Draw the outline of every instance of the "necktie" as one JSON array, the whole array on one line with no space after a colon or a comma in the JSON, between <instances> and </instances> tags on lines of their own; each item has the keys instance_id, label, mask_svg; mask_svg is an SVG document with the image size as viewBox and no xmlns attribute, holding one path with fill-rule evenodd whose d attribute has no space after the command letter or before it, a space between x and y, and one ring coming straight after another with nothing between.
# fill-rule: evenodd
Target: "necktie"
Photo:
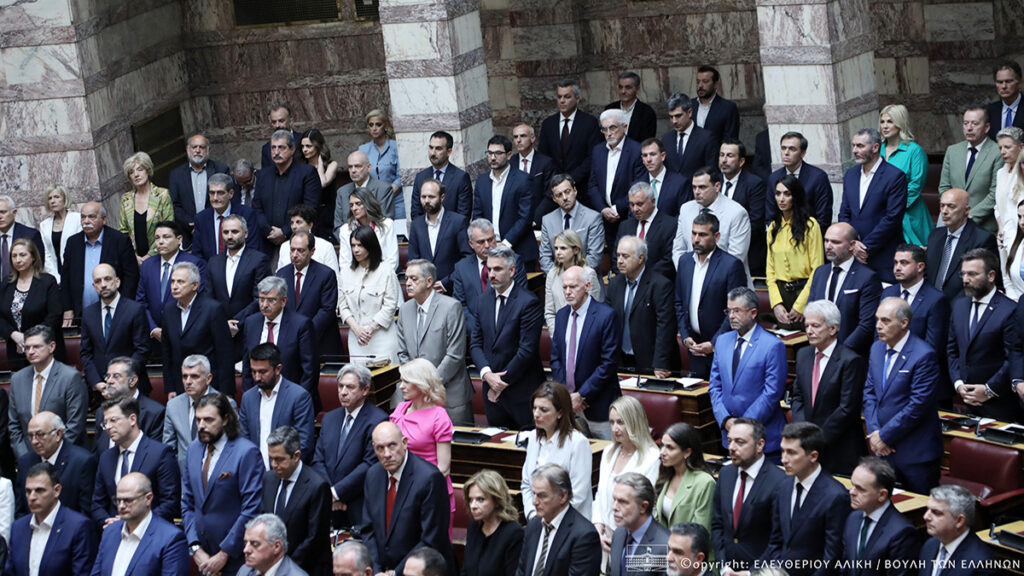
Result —
<instances>
[{"instance_id":1,"label":"necktie","mask_svg":"<svg viewBox=\"0 0 1024 576\"><path fill-rule=\"evenodd\" d=\"M496 326L500 325L499 321L501 317L501 314L504 308L506 300L506 296L499 296L496 305L496 314L495 318L496 322Z\"/></svg>"},{"instance_id":2,"label":"necktie","mask_svg":"<svg viewBox=\"0 0 1024 576\"><path fill-rule=\"evenodd\" d=\"M542 542L541 551L534 572L534 576L541 576L543 573L549 546L549 540L550 534L553 529L552 525L544 521L544 536Z\"/></svg>"},{"instance_id":3,"label":"necktie","mask_svg":"<svg viewBox=\"0 0 1024 576\"><path fill-rule=\"evenodd\" d=\"M197 436L197 427L195 417L194 406L190 408L190 416L191 424L190 429L191 435L191 439L195 440Z\"/></svg>"},{"instance_id":4,"label":"necktie","mask_svg":"<svg viewBox=\"0 0 1024 576\"><path fill-rule=\"evenodd\" d=\"M1007 108L1005 113L1004 122L1003 128L1011 127L1013 122L1013 112L1011 108Z\"/></svg>"},{"instance_id":5,"label":"necktie","mask_svg":"<svg viewBox=\"0 0 1024 576\"><path fill-rule=\"evenodd\" d=\"M566 367L566 385L570 392L575 392L575 370L576 358L577 336L577 325L578 311L572 311L572 321L570 331L570 339L568 353L568 359Z\"/></svg>"},{"instance_id":6,"label":"necktie","mask_svg":"<svg viewBox=\"0 0 1024 576\"><path fill-rule=\"evenodd\" d=\"M417 321L417 338L422 339L424 333L426 312L422 308L418 308Z\"/></svg>"},{"instance_id":7,"label":"necktie","mask_svg":"<svg viewBox=\"0 0 1024 576\"><path fill-rule=\"evenodd\" d=\"M0 243L0 266L2 266L2 276L4 281L6 281L10 274L10 261L9 252L8 235L3 233Z\"/></svg>"},{"instance_id":8,"label":"necktie","mask_svg":"<svg viewBox=\"0 0 1024 576\"><path fill-rule=\"evenodd\" d=\"M857 559L862 558L867 541L868 533L872 520L869 516L865 516L862 523L857 550Z\"/></svg>"},{"instance_id":9,"label":"necktie","mask_svg":"<svg viewBox=\"0 0 1024 576\"><path fill-rule=\"evenodd\" d=\"M800 482L796 482L796 497L795 502L793 508L792 516L790 517L795 517L799 511L801 506L801 502L804 488Z\"/></svg>"},{"instance_id":10,"label":"necktie","mask_svg":"<svg viewBox=\"0 0 1024 576\"><path fill-rule=\"evenodd\" d=\"M620 569L619 574L624 576L628 574L627 569L627 559L632 556L632 549L636 541L632 534L628 534L625 543L620 561Z\"/></svg>"},{"instance_id":11,"label":"necktie","mask_svg":"<svg viewBox=\"0 0 1024 576\"><path fill-rule=\"evenodd\" d=\"M945 567L945 563L947 559L947 550L945 546L940 546L940 551L938 561L938 565L934 571L932 575L936 576L942 572Z\"/></svg>"},{"instance_id":12,"label":"necktie","mask_svg":"<svg viewBox=\"0 0 1024 576\"><path fill-rule=\"evenodd\" d=\"M651 182L652 194L653 192L655 202L657 202L658 196L658 180L657 178L653 178L652 177Z\"/></svg>"},{"instance_id":13,"label":"necktie","mask_svg":"<svg viewBox=\"0 0 1024 576\"><path fill-rule=\"evenodd\" d=\"M561 132L560 141L560 146L561 152L563 157L568 154L570 142L569 119L564 117L563 122L563 128Z\"/></svg>"},{"instance_id":14,"label":"necktie","mask_svg":"<svg viewBox=\"0 0 1024 576\"><path fill-rule=\"evenodd\" d=\"M624 312L624 317L622 341L622 349L627 354L633 354L633 348L631 340L630 323L631 310L633 303L637 281L627 279L626 298Z\"/></svg>"},{"instance_id":15,"label":"necktie","mask_svg":"<svg viewBox=\"0 0 1024 576\"><path fill-rule=\"evenodd\" d=\"M396 497L397 489L397 482L394 476L391 476L386 501L386 532L390 532L390 522Z\"/></svg>"},{"instance_id":16,"label":"necktie","mask_svg":"<svg viewBox=\"0 0 1024 576\"><path fill-rule=\"evenodd\" d=\"M353 419L351 414L347 414L340 435L339 440L338 457L340 461L342 452L346 443L347 437L350 431Z\"/></svg>"},{"instance_id":17,"label":"necktie","mask_svg":"<svg viewBox=\"0 0 1024 576\"><path fill-rule=\"evenodd\" d=\"M641 220L640 225L641 225L639 235L640 240L645 238L645 228L647 220L645 219L646 220Z\"/></svg>"},{"instance_id":18,"label":"necktie","mask_svg":"<svg viewBox=\"0 0 1024 576\"><path fill-rule=\"evenodd\" d=\"M736 374L741 357L742 353L742 349L745 342L745 339L741 337L738 337L734 349L732 363L732 375L735 381Z\"/></svg>"},{"instance_id":19,"label":"necktie","mask_svg":"<svg viewBox=\"0 0 1024 576\"><path fill-rule=\"evenodd\" d=\"M275 514L280 517L284 511L286 505L288 484L290 483L290 479L282 479L280 490L277 496L274 509Z\"/></svg>"},{"instance_id":20,"label":"necktie","mask_svg":"<svg viewBox=\"0 0 1024 576\"><path fill-rule=\"evenodd\" d=\"M819 351L815 356L812 374L812 400L811 405L815 405L817 391L818 391L820 380L820 363L825 354Z\"/></svg>"},{"instance_id":21,"label":"necktie","mask_svg":"<svg viewBox=\"0 0 1024 576\"><path fill-rule=\"evenodd\" d=\"M677 133L677 152L678 156L682 157L683 152L684 148L684 143L685 133Z\"/></svg>"},{"instance_id":22,"label":"necktie","mask_svg":"<svg viewBox=\"0 0 1024 576\"><path fill-rule=\"evenodd\" d=\"M34 407L33 414L37 414L40 410L41 400L43 392L44 382L42 374L37 374L37 382L34 401Z\"/></svg>"},{"instance_id":23,"label":"necktie","mask_svg":"<svg viewBox=\"0 0 1024 576\"><path fill-rule=\"evenodd\" d=\"M725 191L725 195L726 197L731 199L733 197L730 193L733 183L729 181L726 182Z\"/></svg>"},{"instance_id":24,"label":"necktie","mask_svg":"<svg viewBox=\"0 0 1024 576\"><path fill-rule=\"evenodd\" d=\"M211 443L207 445L207 453L202 470L202 479L204 491L207 489L209 480L210 466L212 460L212 456L215 450L215 445Z\"/></svg>"},{"instance_id":25,"label":"necktie","mask_svg":"<svg viewBox=\"0 0 1024 576\"><path fill-rule=\"evenodd\" d=\"M223 215L218 215L217 236L218 240L218 244L217 253L220 254L225 252L226 247L224 239L222 233Z\"/></svg>"},{"instance_id":26,"label":"necktie","mask_svg":"<svg viewBox=\"0 0 1024 576\"><path fill-rule=\"evenodd\" d=\"M480 279L481 283L481 292L486 292L489 278L489 273L488 268L485 263L481 269Z\"/></svg>"},{"instance_id":27,"label":"necktie","mask_svg":"<svg viewBox=\"0 0 1024 576\"><path fill-rule=\"evenodd\" d=\"M891 361L894 356L896 351L890 348L886 352L886 360L885 360L882 378L882 391L884 392L886 388L888 375L891 363Z\"/></svg>"},{"instance_id":28,"label":"necktie","mask_svg":"<svg viewBox=\"0 0 1024 576\"><path fill-rule=\"evenodd\" d=\"M973 336L979 322L981 314L980 311L980 306L981 302L977 301L974 301L970 324L969 325L969 334Z\"/></svg>"},{"instance_id":29,"label":"necktie","mask_svg":"<svg viewBox=\"0 0 1024 576\"><path fill-rule=\"evenodd\" d=\"M121 461L120 474L122 479L130 473L129 460L129 450L122 450L120 455L121 457Z\"/></svg>"},{"instance_id":30,"label":"necktie","mask_svg":"<svg viewBox=\"0 0 1024 576\"><path fill-rule=\"evenodd\" d=\"M160 280L161 301L165 301L168 290L168 284L170 272L170 262L164 262L162 266L163 269Z\"/></svg>"},{"instance_id":31,"label":"necktie","mask_svg":"<svg viewBox=\"0 0 1024 576\"><path fill-rule=\"evenodd\" d=\"M908 290L904 289L902 292L902 297L905 301L909 303L909 298L910 294Z\"/></svg>"},{"instance_id":32,"label":"necktie","mask_svg":"<svg viewBox=\"0 0 1024 576\"><path fill-rule=\"evenodd\" d=\"M267 332L268 334L267 338L267 342L272 343L270 344L275 344L274 330L274 326L277 322L267 322Z\"/></svg>"},{"instance_id":33,"label":"necktie","mask_svg":"<svg viewBox=\"0 0 1024 576\"><path fill-rule=\"evenodd\" d=\"M839 278L843 268L839 266L833 266L829 285L828 296L828 300L834 303L835 301L835 296L839 282Z\"/></svg>"},{"instance_id":34,"label":"necktie","mask_svg":"<svg viewBox=\"0 0 1024 576\"><path fill-rule=\"evenodd\" d=\"M435 168L434 173L434 179L438 181L442 181L442 174L440 170Z\"/></svg>"},{"instance_id":35,"label":"necktie","mask_svg":"<svg viewBox=\"0 0 1024 576\"><path fill-rule=\"evenodd\" d=\"M935 286L941 290L945 282L951 260L954 244L956 239L953 234L947 233L947 237L944 246L939 271L935 279Z\"/></svg>"},{"instance_id":36,"label":"necktie","mask_svg":"<svg viewBox=\"0 0 1024 576\"><path fill-rule=\"evenodd\" d=\"M112 309L110 305L106 305L105 307L104 324L103 322L104 338L105 342L109 342L112 320Z\"/></svg>"},{"instance_id":37,"label":"necktie","mask_svg":"<svg viewBox=\"0 0 1024 576\"><path fill-rule=\"evenodd\" d=\"M565 213L564 218L564 225L563 230L567 230L570 229L570 215Z\"/></svg>"},{"instance_id":38,"label":"necktie","mask_svg":"<svg viewBox=\"0 0 1024 576\"><path fill-rule=\"evenodd\" d=\"M735 501L733 511L733 526L735 532L738 526L738 520L741 513L745 491L745 486L747 477L747 473L740 469L740 484Z\"/></svg>"},{"instance_id":39,"label":"necktie","mask_svg":"<svg viewBox=\"0 0 1024 576\"><path fill-rule=\"evenodd\" d=\"M527 158L523 158L522 161L522 171L528 174L529 174L529 161Z\"/></svg>"},{"instance_id":40,"label":"necktie","mask_svg":"<svg viewBox=\"0 0 1024 576\"><path fill-rule=\"evenodd\" d=\"M965 172L965 182L968 181L973 165L975 161L977 152L977 148L972 145L969 149L970 155L967 164Z\"/></svg>"},{"instance_id":41,"label":"necktie","mask_svg":"<svg viewBox=\"0 0 1024 576\"><path fill-rule=\"evenodd\" d=\"M296 272L295 289L295 295L296 305L298 305L300 299L301 293L301 284L302 272Z\"/></svg>"}]
</instances>

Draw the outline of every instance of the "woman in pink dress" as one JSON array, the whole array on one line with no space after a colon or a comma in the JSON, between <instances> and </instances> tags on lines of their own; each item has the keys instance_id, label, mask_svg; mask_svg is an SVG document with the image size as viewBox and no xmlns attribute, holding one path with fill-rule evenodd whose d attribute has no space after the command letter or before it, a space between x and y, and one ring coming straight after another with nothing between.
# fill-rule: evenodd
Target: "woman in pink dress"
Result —
<instances>
[{"instance_id":1,"label":"woman in pink dress","mask_svg":"<svg viewBox=\"0 0 1024 576\"><path fill-rule=\"evenodd\" d=\"M454 491L450 476L451 454L451 445L453 438L453 424L445 409L446 396L444 386L436 369L430 361L418 357L399 368L401 378L400 387L404 399L390 415L390 421L397 425L406 439L408 448L414 454L436 465L446 478L452 519L455 511ZM449 531L451 537L451 522Z\"/></svg>"}]
</instances>

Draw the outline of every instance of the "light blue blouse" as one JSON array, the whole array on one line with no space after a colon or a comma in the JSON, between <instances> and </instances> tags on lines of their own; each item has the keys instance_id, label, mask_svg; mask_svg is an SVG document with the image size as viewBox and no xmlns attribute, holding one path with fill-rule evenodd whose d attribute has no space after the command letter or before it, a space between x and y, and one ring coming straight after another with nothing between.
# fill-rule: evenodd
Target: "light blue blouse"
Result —
<instances>
[{"instance_id":1,"label":"light blue blouse","mask_svg":"<svg viewBox=\"0 0 1024 576\"><path fill-rule=\"evenodd\" d=\"M373 177L379 180L401 186L399 158L398 156L397 141L389 139L386 144L382 152L373 141L368 142L360 146L359 150L367 154L371 168L370 172Z\"/></svg>"}]
</instances>

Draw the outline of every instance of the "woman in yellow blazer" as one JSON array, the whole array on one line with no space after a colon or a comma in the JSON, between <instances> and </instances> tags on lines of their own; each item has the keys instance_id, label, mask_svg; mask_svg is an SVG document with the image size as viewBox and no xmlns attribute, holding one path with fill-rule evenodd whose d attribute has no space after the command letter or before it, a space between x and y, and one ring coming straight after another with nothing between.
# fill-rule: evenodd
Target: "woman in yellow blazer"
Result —
<instances>
[{"instance_id":1,"label":"woman in yellow blazer","mask_svg":"<svg viewBox=\"0 0 1024 576\"><path fill-rule=\"evenodd\" d=\"M699 523L710 531L710 524L715 484L715 479L706 469L699 434L693 427L685 423L675 423L663 433L661 452L661 465L656 489L659 493L655 510L655 520L668 528L679 523L694 522Z\"/></svg>"},{"instance_id":2,"label":"woman in yellow blazer","mask_svg":"<svg viewBox=\"0 0 1024 576\"><path fill-rule=\"evenodd\" d=\"M766 265L766 275L770 302L775 320L781 328L803 330L803 311L809 296L810 284L809 280L815 269L824 263L823 235L807 204L805 191L799 179L788 173L780 179L773 193L779 209L767 227L768 249Z\"/></svg>"},{"instance_id":3,"label":"woman in yellow blazer","mask_svg":"<svg viewBox=\"0 0 1024 576\"><path fill-rule=\"evenodd\" d=\"M144 152L138 152L126 159L123 165L123 170L134 189L121 195L119 230L131 238L139 264L149 256L157 253L154 242L156 224L162 221L175 219L173 205L167 189L157 186L151 182L154 166L150 156Z\"/></svg>"}]
</instances>

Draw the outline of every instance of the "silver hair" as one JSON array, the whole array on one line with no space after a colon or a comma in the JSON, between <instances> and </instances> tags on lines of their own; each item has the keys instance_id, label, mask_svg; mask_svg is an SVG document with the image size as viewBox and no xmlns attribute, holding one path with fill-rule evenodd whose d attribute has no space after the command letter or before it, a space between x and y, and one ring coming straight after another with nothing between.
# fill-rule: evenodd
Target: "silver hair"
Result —
<instances>
[{"instance_id":1,"label":"silver hair","mask_svg":"<svg viewBox=\"0 0 1024 576\"><path fill-rule=\"evenodd\" d=\"M286 130L282 129L276 131L272 134L271 141L280 140L285 140L288 147L293 149L295 146L295 142L294 135L291 130Z\"/></svg>"},{"instance_id":2,"label":"silver hair","mask_svg":"<svg viewBox=\"0 0 1024 576\"><path fill-rule=\"evenodd\" d=\"M287 297L287 286L285 280L276 276L268 276L259 282L257 288L258 293L276 292L279 297Z\"/></svg>"},{"instance_id":3,"label":"silver hair","mask_svg":"<svg viewBox=\"0 0 1024 576\"><path fill-rule=\"evenodd\" d=\"M434 280L438 279L436 266L428 260L424 259L414 259L407 262L406 271L410 268L414 266L418 267L421 276Z\"/></svg>"},{"instance_id":4,"label":"silver hair","mask_svg":"<svg viewBox=\"0 0 1024 576\"><path fill-rule=\"evenodd\" d=\"M841 314L838 308L833 302L826 300L816 300L810 302L805 306L804 313L805 317L812 314L820 315L824 320L826 326L831 327L839 327L841 323Z\"/></svg>"},{"instance_id":5,"label":"silver hair","mask_svg":"<svg viewBox=\"0 0 1024 576\"><path fill-rule=\"evenodd\" d=\"M644 194L645 199L653 201L655 200L655 196L653 188L648 182L636 182L629 188L628 193L629 196L640 193Z\"/></svg>"},{"instance_id":6,"label":"silver hair","mask_svg":"<svg viewBox=\"0 0 1024 576\"><path fill-rule=\"evenodd\" d=\"M576 98L580 98L580 90L578 84L574 80L564 79L556 82L556 88L562 88L571 87Z\"/></svg>"},{"instance_id":7,"label":"silver hair","mask_svg":"<svg viewBox=\"0 0 1024 576\"><path fill-rule=\"evenodd\" d=\"M248 236L248 227L245 218L238 214L232 214L224 218L224 221L235 221L239 222L242 231L244 236Z\"/></svg>"},{"instance_id":8,"label":"silver hair","mask_svg":"<svg viewBox=\"0 0 1024 576\"><path fill-rule=\"evenodd\" d=\"M367 367L361 364L351 364L346 364L339 370L337 378L339 382L346 374L353 374L357 377L361 389L368 389L372 384L372 373Z\"/></svg>"},{"instance_id":9,"label":"silver hair","mask_svg":"<svg viewBox=\"0 0 1024 576\"><path fill-rule=\"evenodd\" d=\"M520 122L522 123L516 124L513 128L513 129L519 126L524 126L528 128L530 137L531 136L535 136L535 132L533 127L529 124L524 122Z\"/></svg>"},{"instance_id":10,"label":"silver hair","mask_svg":"<svg viewBox=\"0 0 1024 576\"><path fill-rule=\"evenodd\" d=\"M9 209L12 211L16 210L17 208L16 204L12 197L8 195L0 195L0 202L6 201L9 205Z\"/></svg>"},{"instance_id":11,"label":"silver hair","mask_svg":"<svg viewBox=\"0 0 1024 576\"><path fill-rule=\"evenodd\" d=\"M1011 126L999 130L996 136L997 140L1003 137L1008 137L1018 144L1024 143L1024 130L1015 126Z\"/></svg>"},{"instance_id":12,"label":"silver hair","mask_svg":"<svg viewBox=\"0 0 1024 576\"><path fill-rule=\"evenodd\" d=\"M868 136L869 144L874 145L880 145L882 140L880 133L876 129L872 128L862 128L855 133L855 136Z\"/></svg>"},{"instance_id":13,"label":"silver hair","mask_svg":"<svg viewBox=\"0 0 1024 576\"><path fill-rule=\"evenodd\" d=\"M201 372L203 375L207 375L211 374L211 364L209 360L205 355L197 354L188 355L183 361L182 366L184 368L189 368L200 367Z\"/></svg>"},{"instance_id":14,"label":"silver hair","mask_svg":"<svg viewBox=\"0 0 1024 576\"><path fill-rule=\"evenodd\" d=\"M602 124L607 119L613 119L619 126L626 124L628 120L624 111L619 108L605 109L600 115L599 120Z\"/></svg>"},{"instance_id":15,"label":"silver hair","mask_svg":"<svg viewBox=\"0 0 1024 576\"><path fill-rule=\"evenodd\" d=\"M252 174L254 171L254 166L252 162L246 158L241 158L236 161L233 172L237 175Z\"/></svg>"},{"instance_id":16,"label":"silver hair","mask_svg":"<svg viewBox=\"0 0 1024 576\"><path fill-rule=\"evenodd\" d=\"M301 449L301 439L297 430L291 426L281 426L271 431L267 438L266 442L267 446L274 446L283 445L287 454L291 455Z\"/></svg>"},{"instance_id":17,"label":"silver hair","mask_svg":"<svg viewBox=\"0 0 1024 576\"><path fill-rule=\"evenodd\" d=\"M542 478L548 481L552 488L567 496L568 500L572 501L572 486L570 477L567 471L557 464L549 463L536 468L531 475L531 481Z\"/></svg>"},{"instance_id":18,"label":"silver hair","mask_svg":"<svg viewBox=\"0 0 1024 576\"><path fill-rule=\"evenodd\" d=\"M638 258L642 257L646 260L648 256L648 247L645 240L635 236L628 235L620 238L617 246L621 247L623 242L627 240L632 243L633 247L634 256Z\"/></svg>"},{"instance_id":19,"label":"silver hair","mask_svg":"<svg viewBox=\"0 0 1024 576\"><path fill-rule=\"evenodd\" d=\"M471 221L467 229L467 237L471 240L473 231L478 230L484 233L492 232L494 228L491 222L485 218L478 218Z\"/></svg>"},{"instance_id":20,"label":"silver hair","mask_svg":"<svg viewBox=\"0 0 1024 576\"><path fill-rule=\"evenodd\" d=\"M975 513L975 499L972 493L962 486L952 484L948 485L941 485L930 490L930 497L946 503L948 507L950 514L954 519L960 515L964 515L968 529L973 525Z\"/></svg>"},{"instance_id":21,"label":"silver hair","mask_svg":"<svg viewBox=\"0 0 1024 576\"><path fill-rule=\"evenodd\" d=\"M671 111L677 108L681 108L683 112L692 110L692 101L687 94L678 92L670 96L667 101L667 109Z\"/></svg>"},{"instance_id":22,"label":"silver hair","mask_svg":"<svg viewBox=\"0 0 1024 576\"><path fill-rule=\"evenodd\" d=\"M499 258L503 260L507 268L511 268L515 266L516 262L516 254L511 248L503 244L500 244L490 249L488 253L488 258Z\"/></svg>"},{"instance_id":23,"label":"silver hair","mask_svg":"<svg viewBox=\"0 0 1024 576\"><path fill-rule=\"evenodd\" d=\"M51 425L54 429L58 430L62 433L66 431L66 424L60 416L53 412L49 412L49 421Z\"/></svg>"},{"instance_id":24,"label":"silver hair","mask_svg":"<svg viewBox=\"0 0 1024 576\"><path fill-rule=\"evenodd\" d=\"M636 503L644 502L648 502L647 515L654 515L654 509L656 502L656 496L654 488L650 480L642 474L634 472L629 472L618 475L614 479L616 484L621 484L629 487L633 490Z\"/></svg>"},{"instance_id":25,"label":"silver hair","mask_svg":"<svg viewBox=\"0 0 1024 576\"><path fill-rule=\"evenodd\" d=\"M172 273L181 269L187 270L189 275L188 279L189 283L196 284L200 284L200 273L198 268L194 263L188 262L180 262L175 264L173 268Z\"/></svg>"},{"instance_id":26,"label":"silver hair","mask_svg":"<svg viewBox=\"0 0 1024 576\"><path fill-rule=\"evenodd\" d=\"M355 555L355 568L356 572L361 574L365 572L366 568L372 567L372 559L369 551L367 547L359 541L351 540L347 540L333 549L332 558L337 559L351 552Z\"/></svg>"},{"instance_id":27,"label":"silver hair","mask_svg":"<svg viewBox=\"0 0 1024 576\"><path fill-rule=\"evenodd\" d=\"M230 191L234 190L235 181L230 175L222 173L218 173L210 176L208 180L208 188L215 185L222 187L226 190Z\"/></svg>"},{"instance_id":28,"label":"silver hair","mask_svg":"<svg viewBox=\"0 0 1024 576\"><path fill-rule=\"evenodd\" d=\"M287 530L285 525L281 518L274 514L269 513L265 513L257 516L248 521L245 525L245 529L250 530L262 524L265 528L265 541L269 543L280 541L282 545L282 552L286 553L288 549Z\"/></svg>"},{"instance_id":29,"label":"silver hair","mask_svg":"<svg viewBox=\"0 0 1024 576\"><path fill-rule=\"evenodd\" d=\"M743 286L734 288L727 293L727 301L737 301L742 303L746 309L758 309L759 303L757 295L755 291Z\"/></svg>"}]
</instances>

